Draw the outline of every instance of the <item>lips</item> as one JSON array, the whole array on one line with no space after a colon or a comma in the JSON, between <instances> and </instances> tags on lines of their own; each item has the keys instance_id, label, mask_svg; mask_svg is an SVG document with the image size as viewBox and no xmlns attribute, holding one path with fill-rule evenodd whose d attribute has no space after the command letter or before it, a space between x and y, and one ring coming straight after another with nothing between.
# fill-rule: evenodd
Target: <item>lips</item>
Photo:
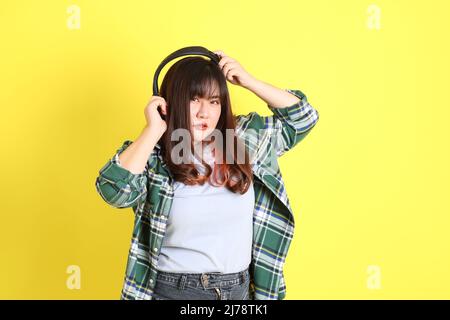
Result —
<instances>
[{"instance_id":1,"label":"lips","mask_svg":"<svg viewBox=\"0 0 450 320\"><path fill-rule=\"evenodd\" d=\"M194 125L195 128L196 126L196 128L204 130L204 129L208 128L208 125L206 123L202 123L200 124Z\"/></svg>"}]
</instances>

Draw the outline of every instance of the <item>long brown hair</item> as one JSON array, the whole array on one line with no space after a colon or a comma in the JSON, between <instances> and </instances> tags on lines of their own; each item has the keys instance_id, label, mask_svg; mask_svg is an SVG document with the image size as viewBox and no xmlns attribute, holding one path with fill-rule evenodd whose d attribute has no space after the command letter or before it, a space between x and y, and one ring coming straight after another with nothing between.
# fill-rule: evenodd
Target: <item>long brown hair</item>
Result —
<instances>
[{"instance_id":1,"label":"long brown hair","mask_svg":"<svg viewBox=\"0 0 450 320\"><path fill-rule=\"evenodd\" d=\"M224 186L231 192L244 194L248 189L253 177L249 156L244 144L238 140L237 136L233 134L233 142L231 146L227 144L226 131L235 132L236 124L235 116L232 111L230 98L225 76L217 64L210 60L198 56L183 58L172 65L167 72L160 87L160 94L167 102L167 113L165 117L167 124L167 129L161 138L159 143L161 147L162 157L167 164L175 180L190 185L203 184L208 180L217 186ZM181 128L191 131L190 106L190 100L194 97L210 97L215 83L219 87L221 113L215 130L222 134L223 151L215 149L216 153L216 159L222 159L215 162L214 175L211 166L202 159L200 160L206 171L205 175L200 175L194 163L187 163L175 164L170 157L173 147L177 142L170 139L174 130ZM244 160L237 161L238 149L243 146L240 152L245 155ZM191 151L194 155L194 143L191 138ZM217 174L221 175L220 180Z\"/></svg>"}]
</instances>

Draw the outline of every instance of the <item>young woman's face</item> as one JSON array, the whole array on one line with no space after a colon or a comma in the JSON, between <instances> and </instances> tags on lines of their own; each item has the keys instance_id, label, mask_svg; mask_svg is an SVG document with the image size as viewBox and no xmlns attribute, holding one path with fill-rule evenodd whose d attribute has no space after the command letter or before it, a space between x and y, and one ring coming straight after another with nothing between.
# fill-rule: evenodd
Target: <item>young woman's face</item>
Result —
<instances>
[{"instance_id":1,"label":"young woman's face","mask_svg":"<svg viewBox=\"0 0 450 320\"><path fill-rule=\"evenodd\" d=\"M220 117L221 111L221 107L218 89L216 89L211 97L193 97L190 102L190 111L192 130L192 138L196 144L197 143L203 141L206 137L212 133L216 126ZM202 126L202 124L206 124L206 127Z\"/></svg>"}]
</instances>

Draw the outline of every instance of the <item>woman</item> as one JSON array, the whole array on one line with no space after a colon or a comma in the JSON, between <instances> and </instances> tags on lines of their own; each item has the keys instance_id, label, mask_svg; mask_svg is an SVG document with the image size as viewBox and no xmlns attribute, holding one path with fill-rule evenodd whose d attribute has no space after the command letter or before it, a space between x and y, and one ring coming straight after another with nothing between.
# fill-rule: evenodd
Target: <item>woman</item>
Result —
<instances>
[{"instance_id":1,"label":"woman","mask_svg":"<svg viewBox=\"0 0 450 320\"><path fill-rule=\"evenodd\" d=\"M134 208L135 222L121 299L242 300L284 299L286 292L283 267L294 230L294 218L276 159L292 148L306 136L319 120L318 111L308 103L305 95L299 90L282 90L256 79L235 60L220 51L213 51L221 57L219 65L201 57L189 57L178 61L169 69L162 82L160 96L153 96L145 110L147 124L134 142L127 140L101 169L96 180L97 191L107 203L117 208ZM255 112L236 116L232 112L226 80L251 91L266 102L273 115L264 117Z\"/></svg>"}]
</instances>

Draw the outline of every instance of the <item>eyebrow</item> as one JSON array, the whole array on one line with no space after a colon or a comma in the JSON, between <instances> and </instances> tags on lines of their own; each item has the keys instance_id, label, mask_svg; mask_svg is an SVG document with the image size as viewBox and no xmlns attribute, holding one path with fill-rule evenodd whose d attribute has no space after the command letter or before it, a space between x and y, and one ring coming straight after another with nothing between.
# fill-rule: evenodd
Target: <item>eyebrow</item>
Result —
<instances>
[{"instance_id":1,"label":"eyebrow","mask_svg":"<svg viewBox=\"0 0 450 320\"><path fill-rule=\"evenodd\" d=\"M213 95L215 96L210 96L209 99L221 98L220 97L219 95ZM195 96L197 96L196 94Z\"/></svg>"}]
</instances>

